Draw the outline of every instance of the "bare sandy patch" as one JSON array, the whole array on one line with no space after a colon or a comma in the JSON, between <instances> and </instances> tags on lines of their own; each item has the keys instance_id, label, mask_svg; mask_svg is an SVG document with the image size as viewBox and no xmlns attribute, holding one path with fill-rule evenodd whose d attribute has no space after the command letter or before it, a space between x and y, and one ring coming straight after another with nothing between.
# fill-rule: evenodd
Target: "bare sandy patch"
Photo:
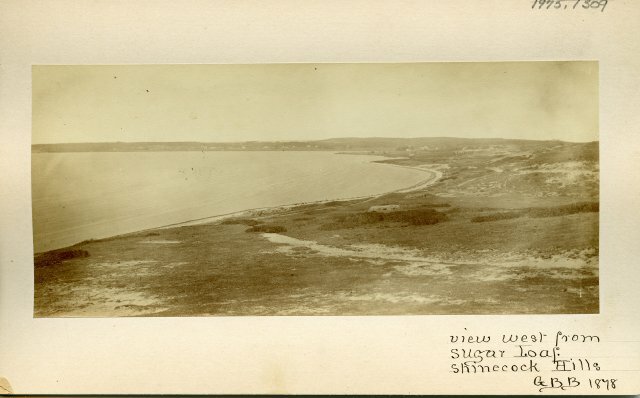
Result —
<instances>
[{"instance_id":1,"label":"bare sandy patch","mask_svg":"<svg viewBox=\"0 0 640 398\"><path fill-rule=\"evenodd\" d=\"M56 316L66 316L70 317L79 316L131 316L151 314L165 310L162 306L160 298L138 291L124 289L103 287L93 284L82 286L74 286L69 289L57 305L61 310L56 312Z\"/></svg>"},{"instance_id":2,"label":"bare sandy patch","mask_svg":"<svg viewBox=\"0 0 640 398\"><path fill-rule=\"evenodd\" d=\"M298 239L284 235L266 233L261 235L279 246L275 248L275 252L293 256L303 254L307 256L342 257L355 261L364 261L376 265L393 265L393 271L385 273L384 276L389 277L395 272L408 276L449 276L457 269L463 270L473 266L479 268L477 271L465 274L464 278L490 282L497 282L543 276L548 278L574 280L598 275L598 257L593 249L574 250L543 257L528 253L480 251L470 252L445 253L437 255L427 255L419 250L375 244L362 244L339 247L321 244L316 242Z\"/></svg>"},{"instance_id":3,"label":"bare sandy patch","mask_svg":"<svg viewBox=\"0 0 640 398\"><path fill-rule=\"evenodd\" d=\"M182 243L181 241L173 240L146 240L148 241L143 241L140 243L147 244L177 244Z\"/></svg>"},{"instance_id":4,"label":"bare sandy patch","mask_svg":"<svg viewBox=\"0 0 640 398\"><path fill-rule=\"evenodd\" d=\"M596 162L576 161L562 162L538 165L517 169L516 175L535 174L540 173L548 176L544 181L548 184L559 184L563 187L591 181L594 182L599 180L599 167Z\"/></svg>"}]
</instances>

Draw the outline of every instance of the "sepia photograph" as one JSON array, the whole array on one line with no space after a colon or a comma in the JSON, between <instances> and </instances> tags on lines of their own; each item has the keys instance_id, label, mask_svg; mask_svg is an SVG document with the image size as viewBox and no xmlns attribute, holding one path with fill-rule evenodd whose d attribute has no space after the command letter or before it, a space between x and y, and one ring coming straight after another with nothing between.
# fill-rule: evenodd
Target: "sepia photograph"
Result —
<instances>
[{"instance_id":1,"label":"sepia photograph","mask_svg":"<svg viewBox=\"0 0 640 398\"><path fill-rule=\"evenodd\" d=\"M599 314L599 152L598 61L510 62L209 64L195 65L33 65L32 70L32 113L31 178L34 260L34 317L322 316L385 315Z\"/></svg>"},{"instance_id":2,"label":"sepia photograph","mask_svg":"<svg viewBox=\"0 0 640 398\"><path fill-rule=\"evenodd\" d=\"M97 2L0 0L0 392L23 395L205 395L210 394L399 395L630 395L640 391L639 245L640 155L640 4L631 0L421 1L314 0L247 1L154 0Z\"/></svg>"}]
</instances>

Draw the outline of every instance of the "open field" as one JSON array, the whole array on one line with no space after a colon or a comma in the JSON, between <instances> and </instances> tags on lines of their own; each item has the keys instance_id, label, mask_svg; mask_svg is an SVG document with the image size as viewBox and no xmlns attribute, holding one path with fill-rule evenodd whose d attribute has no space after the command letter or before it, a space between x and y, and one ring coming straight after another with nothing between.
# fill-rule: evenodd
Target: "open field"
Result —
<instances>
[{"instance_id":1,"label":"open field","mask_svg":"<svg viewBox=\"0 0 640 398\"><path fill-rule=\"evenodd\" d=\"M35 255L35 316L141 316L260 315L508 314L595 313L599 311L598 279L599 183L598 142L577 144L555 141L420 139L399 141L370 140L332 142L334 150L387 156L386 164L425 169L425 183L376 197L313 203L240 213L235 216L83 242L70 247Z\"/></svg>"}]
</instances>

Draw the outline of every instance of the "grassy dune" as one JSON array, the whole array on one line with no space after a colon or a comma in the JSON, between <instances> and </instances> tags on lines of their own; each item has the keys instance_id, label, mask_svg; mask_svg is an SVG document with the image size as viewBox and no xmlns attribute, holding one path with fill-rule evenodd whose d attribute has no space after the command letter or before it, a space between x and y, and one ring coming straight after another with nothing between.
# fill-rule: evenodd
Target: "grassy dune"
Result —
<instances>
[{"instance_id":1,"label":"grassy dune","mask_svg":"<svg viewBox=\"0 0 640 398\"><path fill-rule=\"evenodd\" d=\"M598 238L599 216L597 143L579 144L527 141L459 142L455 140L438 145L372 148L367 152L390 156L385 162L440 171L442 179L422 190L389 194L374 198L311 204L264 213L249 214L207 224L160 229L87 242L39 256L35 260L35 316L137 316L258 315L473 314L556 313L598 313ZM383 212L371 210L386 205L392 210Z\"/></svg>"}]
</instances>

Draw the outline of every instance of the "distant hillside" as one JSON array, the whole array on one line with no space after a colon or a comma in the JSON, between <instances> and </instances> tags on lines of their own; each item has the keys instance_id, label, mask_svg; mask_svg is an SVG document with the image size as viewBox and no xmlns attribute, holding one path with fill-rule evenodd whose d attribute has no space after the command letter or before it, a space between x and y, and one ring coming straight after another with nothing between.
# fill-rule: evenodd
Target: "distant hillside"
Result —
<instances>
[{"instance_id":1,"label":"distant hillside","mask_svg":"<svg viewBox=\"0 0 640 398\"><path fill-rule=\"evenodd\" d=\"M379 153L399 152L446 151L459 149L464 150L494 146L503 146L518 147L524 150L547 146L551 143L563 146L597 146L597 142L591 143L568 143L561 141L547 141L500 139L496 138L486 139L453 138L445 137L403 138L374 138L338 138L314 141L255 141L228 143L188 142L130 142L84 143L36 144L32 145L32 152L37 153L60 152L132 152L155 151L363 151Z\"/></svg>"}]
</instances>

